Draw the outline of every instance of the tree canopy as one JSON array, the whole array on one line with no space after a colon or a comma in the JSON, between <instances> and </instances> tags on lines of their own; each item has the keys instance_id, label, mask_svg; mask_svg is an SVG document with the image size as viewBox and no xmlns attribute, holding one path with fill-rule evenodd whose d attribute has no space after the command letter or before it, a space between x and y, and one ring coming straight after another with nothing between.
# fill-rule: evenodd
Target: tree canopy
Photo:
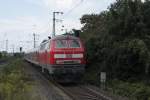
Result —
<instances>
[{"instance_id":1,"label":"tree canopy","mask_svg":"<svg viewBox=\"0 0 150 100\"><path fill-rule=\"evenodd\" d=\"M143 77L143 76L150 75L150 70L149 66L150 62L150 22L149 17L150 19L150 1L146 0L147 1L143 2L140 0L117 0L115 3L110 5L108 9L109 10L104 11L99 14L92 14L88 15L88 14L82 16L81 21L83 25L82 30L81 37L85 42L87 50L87 55L88 63L89 61L88 67L92 67L95 63L99 65L98 68L99 66L100 71L104 71L108 72L111 77L121 79L128 79L135 78L135 79L139 78L139 79Z\"/></svg>"}]
</instances>

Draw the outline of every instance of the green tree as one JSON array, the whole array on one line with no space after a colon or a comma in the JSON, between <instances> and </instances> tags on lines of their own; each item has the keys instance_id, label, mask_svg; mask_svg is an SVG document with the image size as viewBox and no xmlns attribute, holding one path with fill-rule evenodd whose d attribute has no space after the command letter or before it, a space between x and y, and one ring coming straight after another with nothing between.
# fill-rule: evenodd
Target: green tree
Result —
<instances>
[{"instance_id":1,"label":"green tree","mask_svg":"<svg viewBox=\"0 0 150 100\"><path fill-rule=\"evenodd\" d=\"M81 19L81 23L83 24L81 37L85 42L86 45L89 64L90 65L89 67L97 63L101 70L108 72L110 76L114 78L125 79L139 79L145 76L149 68L149 62L150 38L149 33L150 35L150 1L143 2L140 0L117 0L113 5L112 3L108 10L103 12L99 14L84 15Z\"/></svg>"}]
</instances>

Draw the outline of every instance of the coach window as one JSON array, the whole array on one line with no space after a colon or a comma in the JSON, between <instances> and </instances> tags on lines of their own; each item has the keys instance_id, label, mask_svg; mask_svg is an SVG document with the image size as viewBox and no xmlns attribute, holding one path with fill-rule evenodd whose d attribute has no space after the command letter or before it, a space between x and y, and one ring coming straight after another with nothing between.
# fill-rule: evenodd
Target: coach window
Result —
<instances>
[{"instance_id":1,"label":"coach window","mask_svg":"<svg viewBox=\"0 0 150 100\"><path fill-rule=\"evenodd\" d=\"M43 50L43 45L41 45L40 48L40 50Z\"/></svg>"},{"instance_id":2,"label":"coach window","mask_svg":"<svg viewBox=\"0 0 150 100\"><path fill-rule=\"evenodd\" d=\"M46 44L48 43L44 43L43 46L43 50L46 50Z\"/></svg>"},{"instance_id":3,"label":"coach window","mask_svg":"<svg viewBox=\"0 0 150 100\"><path fill-rule=\"evenodd\" d=\"M40 50L42 50L42 44L40 47Z\"/></svg>"},{"instance_id":4,"label":"coach window","mask_svg":"<svg viewBox=\"0 0 150 100\"><path fill-rule=\"evenodd\" d=\"M49 42L47 42L45 48L47 51L49 48Z\"/></svg>"},{"instance_id":5,"label":"coach window","mask_svg":"<svg viewBox=\"0 0 150 100\"><path fill-rule=\"evenodd\" d=\"M49 50L51 47L51 41L49 41Z\"/></svg>"},{"instance_id":6,"label":"coach window","mask_svg":"<svg viewBox=\"0 0 150 100\"><path fill-rule=\"evenodd\" d=\"M41 45L40 50L42 50L40 51L45 50L45 43Z\"/></svg>"}]
</instances>

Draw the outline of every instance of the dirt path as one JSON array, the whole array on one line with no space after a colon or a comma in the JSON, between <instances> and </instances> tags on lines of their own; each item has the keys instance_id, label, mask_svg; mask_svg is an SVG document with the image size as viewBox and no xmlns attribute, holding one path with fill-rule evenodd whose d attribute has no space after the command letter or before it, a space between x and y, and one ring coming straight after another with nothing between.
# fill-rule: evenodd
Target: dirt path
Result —
<instances>
[{"instance_id":1,"label":"dirt path","mask_svg":"<svg viewBox=\"0 0 150 100\"><path fill-rule=\"evenodd\" d=\"M25 73L25 74L29 76L34 82L33 88L31 92L32 93L29 93L32 98L38 100L72 100L58 88L56 87L51 83L44 77L34 68L31 65L27 63L25 63L25 69L24 67Z\"/></svg>"}]
</instances>

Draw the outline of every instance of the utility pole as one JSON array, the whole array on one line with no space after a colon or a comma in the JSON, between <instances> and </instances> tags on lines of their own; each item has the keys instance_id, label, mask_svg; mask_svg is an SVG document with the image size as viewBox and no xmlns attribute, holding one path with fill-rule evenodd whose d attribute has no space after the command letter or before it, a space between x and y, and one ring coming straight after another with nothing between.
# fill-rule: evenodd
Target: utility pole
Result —
<instances>
[{"instance_id":1,"label":"utility pole","mask_svg":"<svg viewBox=\"0 0 150 100\"><path fill-rule=\"evenodd\" d=\"M53 30L52 37L56 36L55 35L55 31L56 23L55 25L56 20L55 16L56 18L56 14L63 14L63 12L53 12Z\"/></svg>"},{"instance_id":2,"label":"utility pole","mask_svg":"<svg viewBox=\"0 0 150 100\"><path fill-rule=\"evenodd\" d=\"M34 40L34 49L36 46L36 38L35 40L36 34L35 33L33 34Z\"/></svg>"},{"instance_id":3,"label":"utility pole","mask_svg":"<svg viewBox=\"0 0 150 100\"><path fill-rule=\"evenodd\" d=\"M8 40L6 40L6 52L8 52Z\"/></svg>"},{"instance_id":4,"label":"utility pole","mask_svg":"<svg viewBox=\"0 0 150 100\"><path fill-rule=\"evenodd\" d=\"M14 48L15 48L13 44L12 46L13 52L14 55Z\"/></svg>"},{"instance_id":5,"label":"utility pole","mask_svg":"<svg viewBox=\"0 0 150 100\"><path fill-rule=\"evenodd\" d=\"M53 12L53 30L52 37L56 36L55 35L55 19L56 21L55 16L55 12Z\"/></svg>"}]
</instances>

